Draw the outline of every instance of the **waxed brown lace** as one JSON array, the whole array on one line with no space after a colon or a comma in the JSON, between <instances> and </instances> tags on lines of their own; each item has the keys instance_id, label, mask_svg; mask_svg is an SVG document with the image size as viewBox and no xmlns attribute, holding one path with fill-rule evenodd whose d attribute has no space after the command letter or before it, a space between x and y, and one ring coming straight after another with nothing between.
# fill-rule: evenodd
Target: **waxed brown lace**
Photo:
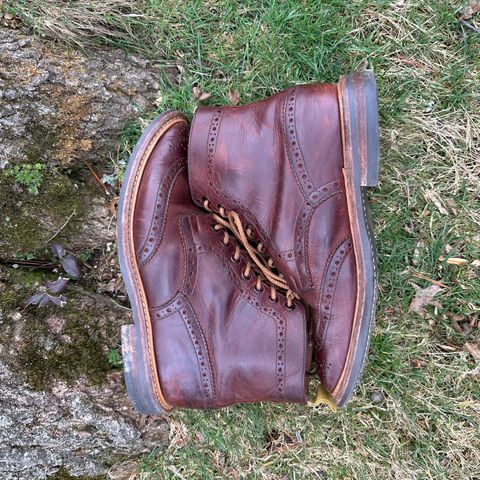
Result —
<instances>
[{"instance_id":1,"label":"waxed brown lace","mask_svg":"<svg viewBox=\"0 0 480 480\"><path fill-rule=\"evenodd\" d=\"M236 262L240 261L241 247L245 250L248 256L245 269L242 276L246 279L250 279L254 267L259 271L256 274L256 281L255 288L258 292L263 290L263 283L267 284L270 289L270 300L274 302L278 301L277 289L284 293L286 300L286 306L289 310L294 308L294 300L300 297L291 289L283 276L272 271L274 267L274 263L272 259L265 260L263 256L263 245L259 242L256 247L251 244L252 230L250 227L244 227L239 215L234 211L227 211L224 206L219 205L218 212L212 210L209 199L204 196L203 205L206 210L211 213L213 218L216 222L213 227L216 231L223 230L224 236L221 242L226 246L230 241L230 233L240 243L235 245L235 252L231 259Z\"/></svg>"}]
</instances>

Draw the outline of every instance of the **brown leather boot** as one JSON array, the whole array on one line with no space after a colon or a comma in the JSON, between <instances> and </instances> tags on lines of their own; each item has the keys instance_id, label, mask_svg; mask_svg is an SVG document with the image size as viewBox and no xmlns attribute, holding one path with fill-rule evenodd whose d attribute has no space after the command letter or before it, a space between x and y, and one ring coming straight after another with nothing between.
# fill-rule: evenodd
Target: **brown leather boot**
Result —
<instances>
[{"instance_id":1,"label":"brown leather boot","mask_svg":"<svg viewBox=\"0 0 480 480\"><path fill-rule=\"evenodd\" d=\"M356 384L365 361L374 319L376 296L377 271L372 231L363 187L376 185L378 178L378 122L376 86L373 73L367 72L341 77L339 84L298 85L260 102L238 107L203 107L197 109L190 134L189 155L190 186L193 199L197 204L220 213L230 222L233 230L244 234L259 253L268 253L271 272L283 274L288 285L310 308L320 380L339 407L347 402Z\"/></svg>"},{"instance_id":2,"label":"brown leather boot","mask_svg":"<svg viewBox=\"0 0 480 480\"><path fill-rule=\"evenodd\" d=\"M119 204L118 237L120 265L131 303L135 325L125 325L122 330L122 345L126 383L131 400L139 411L146 414L157 414L175 407L214 408L241 402L271 401L306 403L307 341L305 311L300 304L291 312L281 303L272 303L267 299L273 290L277 299L281 296L258 271L225 227L193 204L188 186L186 166L186 153L188 126L186 118L180 112L167 112L156 119L145 131L131 156L126 173Z\"/></svg>"}]
</instances>

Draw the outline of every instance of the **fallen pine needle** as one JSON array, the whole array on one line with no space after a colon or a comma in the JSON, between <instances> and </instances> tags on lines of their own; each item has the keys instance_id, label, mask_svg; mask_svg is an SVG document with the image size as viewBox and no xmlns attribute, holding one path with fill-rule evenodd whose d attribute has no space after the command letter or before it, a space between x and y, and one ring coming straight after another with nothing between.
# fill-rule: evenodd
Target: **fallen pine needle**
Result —
<instances>
[{"instance_id":1,"label":"fallen pine needle","mask_svg":"<svg viewBox=\"0 0 480 480\"><path fill-rule=\"evenodd\" d=\"M421 273L413 272L412 275L413 276L427 281L435 285L437 285L441 287L449 289L450 287L439 281L433 279Z\"/></svg>"}]
</instances>

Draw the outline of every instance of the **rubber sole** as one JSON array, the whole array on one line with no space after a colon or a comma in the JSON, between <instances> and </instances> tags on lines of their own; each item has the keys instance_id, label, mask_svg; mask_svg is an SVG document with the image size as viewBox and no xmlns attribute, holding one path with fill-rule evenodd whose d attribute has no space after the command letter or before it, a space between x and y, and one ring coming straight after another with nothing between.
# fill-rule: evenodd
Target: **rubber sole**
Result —
<instances>
[{"instance_id":1,"label":"rubber sole","mask_svg":"<svg viewBox=\"0 0 480 480\"><path fill-rule=\"evenodd\" d=\"M332 394L335 404L341 407L347 403L358 383L367 358L371 334L373 329L377 294L377 259L372 226L369 214L365 187L378 186L379 160L379 134L377 89L374 74L369 70L341 77L338 86L342 132L344 160L343 174L345 179L347 202L356 262L357 278L357 298L348 354L340 379Z\"/></svg>"},{"instance_id":2,"label":"rubber sole","mask_svg":"<svg viewBox=\"0 0 480 480\"><path fill-rule=\"evenodd\" d=\"M187 121L181 112L168 111L156 118L145 130L130 157L125 174L119 201L117 227L118 257L123 278L131 305L134 325L123 325L122 330L122 351L125 381L129 397L136 409L141 413L148 415L158 415L173 408L164 397L159 380L154 348L152 324L140 273L133 241L133 217L135 210L136 199L143 172L153 150L165 132L178 122Z\"/></svg>"}]
</instances>

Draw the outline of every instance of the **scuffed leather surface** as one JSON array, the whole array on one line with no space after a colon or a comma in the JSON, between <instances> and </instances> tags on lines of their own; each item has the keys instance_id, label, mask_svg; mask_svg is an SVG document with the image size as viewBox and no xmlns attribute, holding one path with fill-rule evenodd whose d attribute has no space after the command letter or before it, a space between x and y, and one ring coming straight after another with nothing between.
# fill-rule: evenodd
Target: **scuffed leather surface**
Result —
<instances>
[{"instance_id":1,"label":"scuffed leather surface","mask_svg":"<svg viewBox=\"0 0 480 480\"><path fill-rule=\"evenodd\" d=\"M154 341L160 382L166 399L173 406L199 408L215 408L241 402L271 401L305 403L306 316L302 306L289 313L282 303L273 304L268 299L268 289L261 293L255 291L253 278L247 281L241 276L245 265L243 257L239 265L231 260L235 247L221 245L222 234L211 229L212 217L202 212L191 200L187 178L186 161L188 129L185 121L170 128L161 138L149 157L141 182L136 206L133 225L136 253L154 327Z\"/></svg>"},{"instance_id":2,"label":"scuffed leather surface","mask_svg":"<svg viewBox=\"0 0 480 480\"><path fill-rule=\"evenodd\" d=\"M330 392L335 388L346 360L356 298L356 275L353 251L342 262L337 270L328 272L329 262L341 242L351 236L342 170L343 160L339 109L335 84L315 84L296 86L262 101L239 107L202 107L197 109L191 129L189 148L190 187L194 201L200 206L203 196L208 197L214 206L220 204L238 213L244 222L252 226L257 239L261 240L280 271L309 307L321 382ZM336 281L327 305L323 293L330 283L327 275L333 273Z\"/></svg>"}]
</instances>

